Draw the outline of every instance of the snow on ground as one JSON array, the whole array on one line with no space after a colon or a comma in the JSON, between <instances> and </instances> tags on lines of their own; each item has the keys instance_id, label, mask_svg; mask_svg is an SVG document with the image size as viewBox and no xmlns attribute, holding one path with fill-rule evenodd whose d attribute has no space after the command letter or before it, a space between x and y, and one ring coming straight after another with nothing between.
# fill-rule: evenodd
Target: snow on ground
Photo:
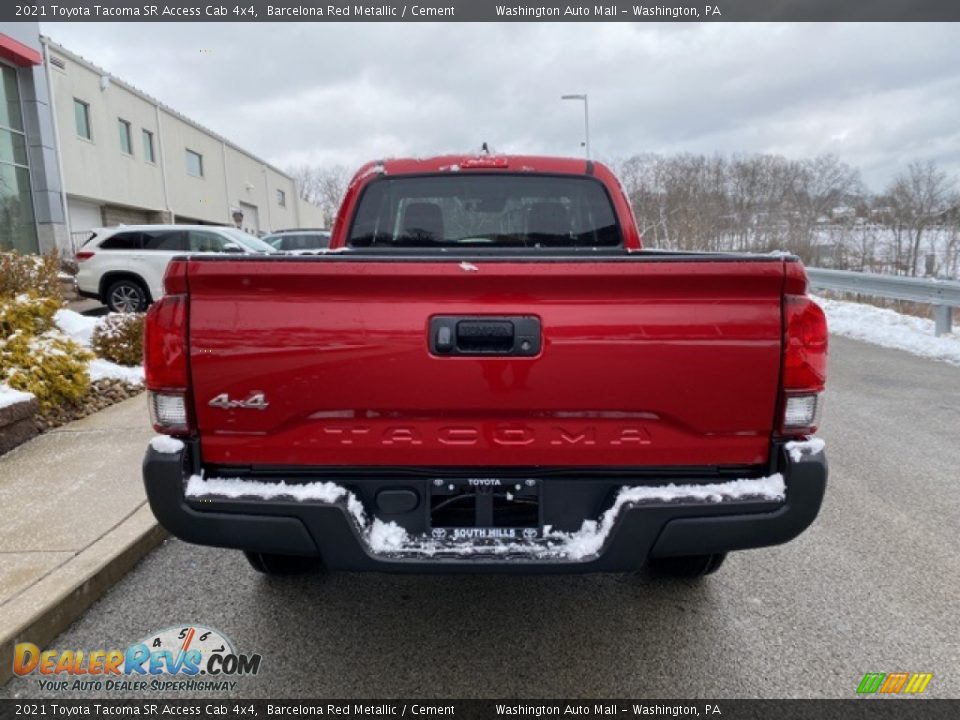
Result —
<instances>
[{"instance_id":1,"label":"snow on ground","mask_svg":"<svg viewBox=\"0 0 960 720\"><path fill-rule=\"evenodd\" d=\"M561 558L581 560L599 552L613 528L624 505L685 500L712 502L750 498L759 498L771 501L782 501L785 496L785 483L781 474L767 477L698 485L676 485L627 487L621 490L612 507L605 512L599 521L586 520L579 531L568 533L544 527L544 538L522 541L500 540L480 542L441 542L427 538L410 536L405 529L393 522L386 523L376 518L369 523L359 499L346 489L331 482L290 485L283 483L268 483L237 478L205 478L195 475L189 478L185 493L189 497L260 497L266 499L288 497L298 501L317 501L334 504L345 498L350 513L356 522L362 537L372 551L379 554L412 553L428 556L445 553L462 556L481 554L505 555L511 553L521 553L533 558Z\"/></svg>"},{"instance_id":2,"label":"snow on ground","mask_svg":"<svg viewBox=\"0 0 960 720\"><path fill-rule=\"evenodd\" d=\"M91 381L106 379L117 379L122 380L130 384L143 384L145 376L142 366L137 366L133 367L120 365L101 358L96 358L88 364L88 373Z\"/></svg>"},{"instance_id":3,"label":"snow on ground","mask_svg":"<svg viewBox=\"0 0 960 720\"><path fill-rule=\"evenodd\" d=\"M934 324L932 320L905 315L893 311L865 304L814 297L815 301L824 309L828 319L829 331L834 334L912 353L924 357L960 365L960 333L956 329L948 335L939 337L934 336Z\"/></svg>"},{"instance_id":4,"label":"snow on ground","mask_svg":"<svg viewBox=\"0 0 960 720\"><path fill-rule=\"evenodd\" d=\"M0 408L8 407L17 403L30 400L34 398L34 394L14 389L5 384L0 383Z\"/></svg>"},{"instance_id":5,"label":"snow on ground","mask_svg":"<svg viewBox=\"0 0 960 720\"><path fill-rule=\"evenodd\" d=\"M76 342L86 347L90 346L91 338L93 331L98 323L98 319L93 317L89 317L67 309L59 309L54 316L54 321L61 331L67 335Z\"/></svg>"},{"instance_id":6,"label":"snow on ground","mask_svg":"<svg viewBox=\"0 0 960 720\"><path fill-rule=\"evenodd\" d=\"M83 347L90 347L92 333L99 322L100 318L89 317L67 309L61 309L53 316L58 329ZM91 381L106 379L119 379L131 384L144 384L144 371L142 366L133 367L120 365L101 358L96 358L88 365L88 373Z\"/></svg>"}]
</instances>

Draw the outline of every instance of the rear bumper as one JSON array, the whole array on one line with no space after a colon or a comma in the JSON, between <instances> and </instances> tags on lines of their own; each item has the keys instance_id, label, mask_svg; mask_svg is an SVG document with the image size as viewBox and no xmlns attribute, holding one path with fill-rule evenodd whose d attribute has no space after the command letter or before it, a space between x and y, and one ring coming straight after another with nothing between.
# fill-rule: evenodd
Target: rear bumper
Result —
<instances>
[{"instance_id":1,"label":"rear bumper","mask_svg":"<svg viewBox=\"0 0 960 720\"><path fill-rule=\"evenodd\" d=\"M160 524L181 540L198 544L273 553L321 557L328 568L338 570L423 573L444 572L621 572L641 569L648 558L717 553L779 544L795 538L813 522L819 512L826 486L827 464L823 451L795 460L779 445L771 471L782 473L786 487L785 500L747 499L716 501L690 499L623 504L599 551L581 558L545 557L514 552L499 556L484 553L467 556L448 551L429 555L374 551L343 499L335 502L299 501L288 498L265 500L261 498L185 497L185 485L192 472L195 449L188 445L178 453L160 453L149 447L143 463L144 482L151 507ZM674 478L656 483L647 478L641 482L619 481L626 487L684 482ZM704 478L691 478L690 483L704 483Z\"/></svg>"}]
</instances>

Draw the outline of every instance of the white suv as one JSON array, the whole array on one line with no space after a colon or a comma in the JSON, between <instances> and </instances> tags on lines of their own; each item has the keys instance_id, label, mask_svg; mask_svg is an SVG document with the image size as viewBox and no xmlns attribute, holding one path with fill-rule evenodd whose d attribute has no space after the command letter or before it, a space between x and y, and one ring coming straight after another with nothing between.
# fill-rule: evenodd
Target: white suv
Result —
<instances>
[{"instance_id":1,"label":"white suv","mask_svg":"<svg viewBox=\"0 0 960 720\"><path fill-rule=\"evenodd\" d=\"M77 283L78 291L81 296L99 300L115 312L142 312L155 300L163 295L162 280L169 261L176 256L207 252L254 254L276 253L276 249L253 236L233 228L213 226L169 225L132 225L95 229L75 255L78 264Z\"/></svg>"}]
</instances>

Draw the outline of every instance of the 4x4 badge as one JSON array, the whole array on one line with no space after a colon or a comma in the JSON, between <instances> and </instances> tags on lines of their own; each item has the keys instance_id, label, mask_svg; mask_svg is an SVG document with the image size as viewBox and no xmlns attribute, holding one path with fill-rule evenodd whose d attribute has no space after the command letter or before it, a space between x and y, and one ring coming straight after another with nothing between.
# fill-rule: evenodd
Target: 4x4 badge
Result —
<instances>
[{"instance_id":1,"label":"4x4 badge","mask_svg":"<svg viewBox=\"0 0 960 720\"><path fill-rule=\"evenodd\" d=\"M231 400L227 393L221 393L209 401L208 406L224 409L252 409L263 410L267 408L269 404L266 400L264 393L260 392L254 392L245 400Z\"/></svg>"}]
</instances>

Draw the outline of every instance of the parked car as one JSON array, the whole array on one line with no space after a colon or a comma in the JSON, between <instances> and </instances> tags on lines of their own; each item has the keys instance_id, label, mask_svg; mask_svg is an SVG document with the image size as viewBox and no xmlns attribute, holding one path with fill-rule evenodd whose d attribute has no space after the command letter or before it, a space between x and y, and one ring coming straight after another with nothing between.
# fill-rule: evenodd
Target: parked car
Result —
<instances>
[{"instance_id":1,"label":"parked car","mask_svg":"<svg viewBox=\"0 0 960 720\"><path fill-rule=\"evenodd\" d=\"M311 229L301 230L282 230L261 238L276 249L282 251L295 253L325 249L329 247L331 234L329 230Z\"/></svg>"},{"instance_id":2,"label":"parked car","mask_svg":"<svg viewBox=\"0 0 960 720\"><path fill-rule=\"evenodd\" d=\"M276 573L320 563L333 569L403 572L565 572L632 571L649 565L665 575L700 576L716 570L728 552L783 543L803 532L818 515L828 478L823 442L814 437L826 374L827 330L824 312L807 294L807 276L797 256L645 250L629 202L616 178L604 164L578 159L497 156L391 160L361 168L348 188L328 252L311 256L194 256L169 264L165 295L145 319L145 370L154 428L165 436L152 441L142 465L147 496L159 523L184 541L244 550L255 570Z\"/></svg>"},{"instance_id":3,"label":"parked car","mask_svg":"<svg viewBox=\"0 0 960 720\"><path fill-rule=\"evenodd\" d=\"M277 252L272 246L247 233L230 227L177 225L131 225L95 229L76 254L78 269L76 280L80 296L97 299L114 312L142 312L163 294L163 277L169 261L177 255L200 253L269 254Z\"/></svg>"}]
</instances>

